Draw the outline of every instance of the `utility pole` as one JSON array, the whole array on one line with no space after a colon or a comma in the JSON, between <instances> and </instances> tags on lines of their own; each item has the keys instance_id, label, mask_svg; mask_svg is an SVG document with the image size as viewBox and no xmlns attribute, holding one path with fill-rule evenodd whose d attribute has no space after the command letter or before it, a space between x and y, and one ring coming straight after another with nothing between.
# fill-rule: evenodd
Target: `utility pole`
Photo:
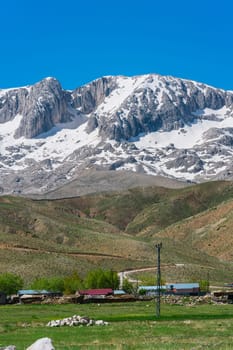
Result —
<instances>
[{"instance_id":1,"label":"utility pole","mask_svg":"<svg viewBox=\"0 0 233 350\"><path fill-rule=\"evenodd\" d=\"M157 250L157 294L156 311L156 317L159 318L160 316L160 308L161 290L161 277L160 260L160 251L162 247L162 243L159 243L155 245L155 247Z\"/></svg>"},{"instance_id":2,"label":"utility pole","mask_svg":"<svg viewBox=\"0 0 233 350\"><path fill-rule=\"evenodd\" d=\"M210 279L209 274L209 269L207 272L207 291L209 294L210 290L210 284L209 277Z\"/></svg>"}]
</instances>

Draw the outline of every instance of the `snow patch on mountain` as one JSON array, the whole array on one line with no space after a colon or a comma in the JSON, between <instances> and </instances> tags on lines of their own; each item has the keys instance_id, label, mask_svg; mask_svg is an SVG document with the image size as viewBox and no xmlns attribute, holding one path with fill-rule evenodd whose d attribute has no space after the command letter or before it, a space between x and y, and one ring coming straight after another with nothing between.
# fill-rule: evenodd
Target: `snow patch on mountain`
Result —
<instances>
[{"instance_id":1,"label":"snow patch on mountain","mask_svg":"<svg viewBox=\"0 0 233 350\"><path fill-rule=\"evenodd\" d=\"M18 154L17 161L4 166L17 170L23 169L28 159L32 159L37 162L43 161L45 159L52 159L53 166L54 170L58 166L75 150L87 145L90 147L95 147L100 141L97 130L89 134L85 131L85 121L79 118L69 123L59 123L49 131L41 134L33 139L27 139L23 137L16 139L14 137L15 130L17 129L21 119L20 114L13 120L6 123L1 127L0 138L2 138L0 150L1 154L5 157L14 157ZM20 153L22 157L18 157Z\"/></svg>"},{"instance_id":2,"label":"snow patch on mountain","mask_svg":"<svg viewBox=\"0 0 233 350\"><path fill-rule=\"evenodd\" d=\"M116 111L129 96L133 93L136 88L142 84L145 79L145 76L138 76L130 78L122 76L118 77L117 77L116 81L117 87L109 96L105 98L104 102L96 109L96 114L100 115L103 114L110 115Z\"/></svg>"},{"instance_id":3,"label":"snow patch on mountain","mask_svg":"<svg viewBox=\"0 0 233 350\"><path fill-rule=\"evenodd\" d=\"M233 117L226 116L226 108L225 106L217 111L209 109L205 109L202 111L198 110L192 114L199 116L199 118L196 122L190 125L185 125L184 127L177 130L173 130L168 132L160 131L152 132L147 134L139 135L138 137L128 140L132 142L140 149L145 148L161 148L169 146L171 144L173 144L175 148L183 149L184 148L192 148L198 144L202 144L203 140L203 134L211 128L220 128L231 127L233 124ZM220 119L218 120L199 119L200 117L205 116L209 116L214 114Z\"/></svg>"}]
</instances>

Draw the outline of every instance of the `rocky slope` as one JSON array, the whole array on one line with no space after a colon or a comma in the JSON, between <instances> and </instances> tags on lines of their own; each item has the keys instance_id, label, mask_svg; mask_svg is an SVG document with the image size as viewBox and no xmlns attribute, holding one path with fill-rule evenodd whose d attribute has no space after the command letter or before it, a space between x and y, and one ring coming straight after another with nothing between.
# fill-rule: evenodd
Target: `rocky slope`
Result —
<instances>
[{"instance_id":1,"label":"rocky slope","mask_svg":"<svg viewBox=\"0 0 233 350\"><path fill-rule=\"evenodd\" d=\"M152 74L132 77L111 76L98 79L73 91L65 91L55 78L47 78L31 86L0 90L0 192L5 193L43 193L63 185L85 173L87 169L108 170L127 170L143 174L158 175L185 181L203 181L211 179L232 179L233 111L233 92L221 90L197 82Z\"/></svg>"}]
</instances>

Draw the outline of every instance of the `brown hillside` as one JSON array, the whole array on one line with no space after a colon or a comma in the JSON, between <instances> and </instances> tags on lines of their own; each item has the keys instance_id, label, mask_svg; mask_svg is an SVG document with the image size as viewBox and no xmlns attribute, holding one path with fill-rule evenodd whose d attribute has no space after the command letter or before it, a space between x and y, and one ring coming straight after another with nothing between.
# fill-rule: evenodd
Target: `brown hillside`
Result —
<instances>
[{"instance_id":1,"label":"brown hillside","mask_svg":"<svg viewBox=\"0 0 233 350\"><path fill-rule=\"evenodd\" d=\"M189 242L192 247L208 254L208 255L216 257L222 260L233 261L233 235L232 231L233 223L233 200L232 200L210 209L204 212L186 219L176 224L170 226L152 237L169 238L175 241L181 241L185 243Z\"/></svg>"}]
</instances>

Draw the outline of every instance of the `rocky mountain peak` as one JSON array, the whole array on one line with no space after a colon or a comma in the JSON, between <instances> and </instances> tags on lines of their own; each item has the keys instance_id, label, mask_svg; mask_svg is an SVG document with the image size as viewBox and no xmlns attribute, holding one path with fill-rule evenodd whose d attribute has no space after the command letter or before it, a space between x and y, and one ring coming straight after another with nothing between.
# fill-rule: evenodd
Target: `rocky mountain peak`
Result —
<instances>
[{"instance_id":1,"label":"rocky mountain peak","mask_svg":"<svg viewBox=\"0 0 233 350\"><path fill-rule=\"evenodd\" d=\"M0 175L2 192L13 189L23 192L28 186L36 191L45 191L70 181L85 169L128 170L147 174L167 176L185 181L200 181L218 178L231 178L233 171L232 166L233 146L233 92L226 91L193 81L155 74L138 76L108 76L97 79L72 91L65 91L56 78L46 78L36 84L20 88L0 90ZM8 174L6 182L4 174ZM9 174L13 175L9 182Z\"/></svg>"}]
</instances>

